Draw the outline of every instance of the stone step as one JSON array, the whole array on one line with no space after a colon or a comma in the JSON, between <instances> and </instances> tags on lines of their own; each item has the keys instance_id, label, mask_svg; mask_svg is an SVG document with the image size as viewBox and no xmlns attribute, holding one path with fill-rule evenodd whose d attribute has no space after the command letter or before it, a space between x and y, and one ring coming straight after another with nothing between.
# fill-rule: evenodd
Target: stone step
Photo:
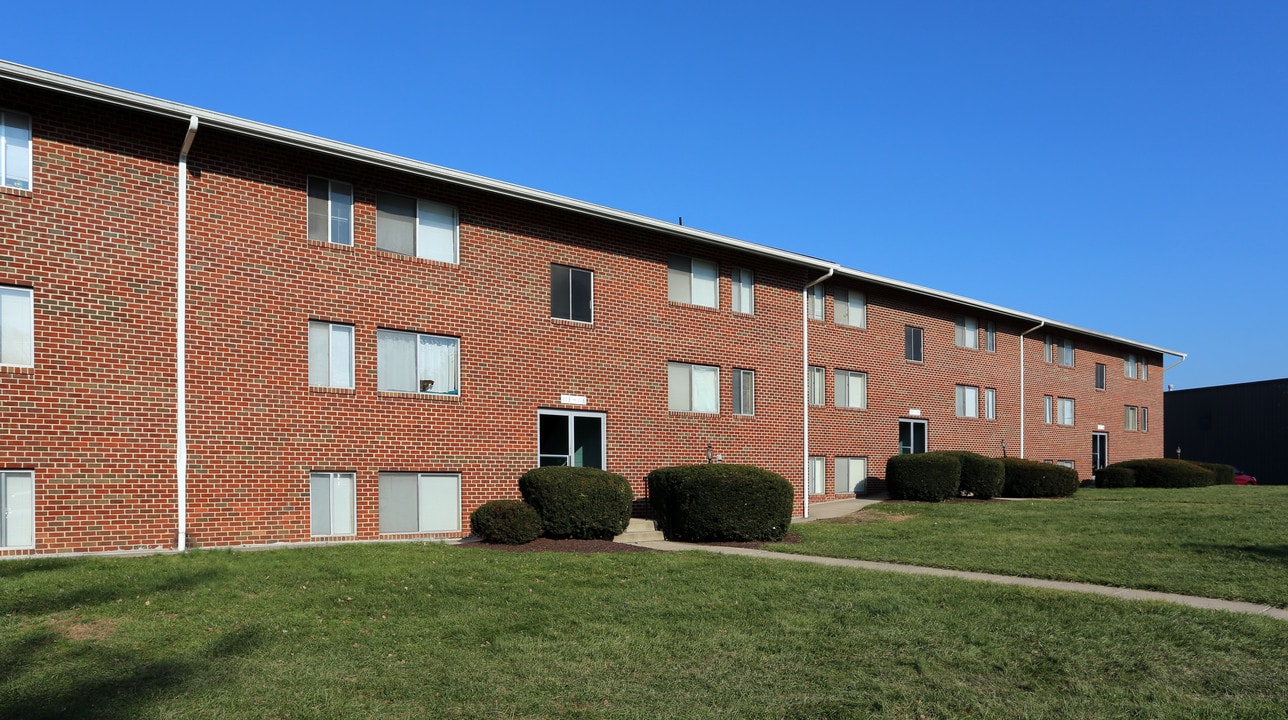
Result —
<instances>
[{"instance_id":1,"label":"stone step","mask_svg":"<svg viewBox=\"0 0 1288 720\"><path fill-rule=\"evenodd\" d=\"M655 521L632 517L625 532L613 538L614 542L630 544L665 540L662 532L657 530Z\"/></svg>"}]
</instances>

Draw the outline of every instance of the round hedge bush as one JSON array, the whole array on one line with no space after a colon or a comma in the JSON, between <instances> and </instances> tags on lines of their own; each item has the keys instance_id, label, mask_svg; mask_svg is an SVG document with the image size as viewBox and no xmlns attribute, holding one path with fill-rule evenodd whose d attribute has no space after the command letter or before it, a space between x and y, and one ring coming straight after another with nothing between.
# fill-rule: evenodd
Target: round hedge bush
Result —
<instances>
[{"instance_id":1,"label":"round hedge bush","mask_svg":"<svg viewBox=\"0 0 1288 720\"><path fill-rule=\"evenodd\" d=\"M732 464L705 464L659 468L648 475L649 500L663 532L669 539L695 541L778 541L784 537L790 524L794 494L791 484L780 475L755 466Z\"/></svg>"},{"instance_id":2,"label":"round hedge bush","mask_svg":"<svg viewBox=\"0 0 1288 720\"><path fill-rule=\"evenodd\" d=\"M1212 472L1214 475L1214 484L1219 485L1233 485L1236 473L1236 469L1232 466L1227 464L1198 461L1191 461L1192 463Z\"/></svg>"},{"instance_id":3,"label":"round hedge bush","mask_svg":"<svg viewBox=\"0 0 1288 720\"><path fill-rule=\"evenodd\" d=\"M1097 488L1117 489L1134 487L1136 483L1134 471L1129 468L1116 465L1110 465L1096 470L1094 474L1095 482Z\"/></svg>"},{"instance_id":4,"label":"round hedge bush","mask_svg":"<svg viewBox=\"0 0 1288 720\"><path fill-rule=\"evenodd\" d=\"M938 502L958 494L963 463L955 454L935 452L892 456L886 462L886 477L889 495L893 499L933 502Z\"/></svg>"},{"instance_id":5,"label":"round hedge bush","mask_svg":"<svg viewBox=\"0 0 1288 720\"><path fill-rule=\"evenodd\" d=\"M1000 459L988 457L977 453L966 451L950 451L942 453L957 457L961 465L959 492L981 499L991 499L1001 494L1004 487L1005 467Z\"/></svg>"},{"instance_id":6,"label":"round hedge bush","mask_svg":"<svg viewBox=\"0 0 1288 720\"><path fill-rule=\"evenodd\" d=\"M532 507L520 500L494 500L484 504L471 513L470 518L472 532L487 542L516 545L528 543L540 537L543 529L540 517Z\"/></svg>"},{"instance_id":7,"label":"round hedge bush","mask_svg":"<svg viewBox=\"0 0 1288 720\"><path fill-rule=\"evenodd\" d=\"M1005 476L1003 496L1028 498L1035 497L1062 497L1074 494L1080 486L1077 472L1071 468L1054 464L1016 458L1004 458Z\"/></svg>"},{"instance_id":8,"label":"round hedge bush","mask_svg":"<svg viewBox=\"0 0 1288 720\"><path fill-rule=\"evenodd\" d=\"M1209 486L1215 484L1216 476L1213 472L1192 462L1169 458L1151 458L1123 461L1114 465L1131 469L1135 473L1136 487L1147 488L1180 488Z\"/></svg>"},{"instance_id":9,"label":"round hedge bush","mask_svg":"<svg viewBox=\"0 0 1288 720\"><path fill-rule=\"evenodd\" d=\"M519 481L520 491L524 499L540 516L546 536L553 538L596 539L610 540L624 531L630 520L633 494L628 481L622 476L594 468L562 466L537 467L524 474Z\"/></svg>"}]
</instances>

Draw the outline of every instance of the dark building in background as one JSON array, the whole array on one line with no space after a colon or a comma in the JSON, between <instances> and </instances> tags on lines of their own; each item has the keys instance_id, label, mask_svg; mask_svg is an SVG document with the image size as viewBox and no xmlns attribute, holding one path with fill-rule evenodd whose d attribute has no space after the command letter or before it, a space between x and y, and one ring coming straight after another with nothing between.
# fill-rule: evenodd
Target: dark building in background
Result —
<instances>
[{"instance_id":1,"label":"dark building in background","mask_svg":"<svg viewBox=\"0 0 1288 720\"><path fill-rule=\"evenodd\" d=\"M1275 457L1288 439L1288 378L1167 392L1164 396L1165 431L1164 444L1166 456L1175 457L1179 446L1182 459L1227 463L1255 476L1260 484L1288 484L1288 475L1282 462Z\"/></svg>"}]
</instances>

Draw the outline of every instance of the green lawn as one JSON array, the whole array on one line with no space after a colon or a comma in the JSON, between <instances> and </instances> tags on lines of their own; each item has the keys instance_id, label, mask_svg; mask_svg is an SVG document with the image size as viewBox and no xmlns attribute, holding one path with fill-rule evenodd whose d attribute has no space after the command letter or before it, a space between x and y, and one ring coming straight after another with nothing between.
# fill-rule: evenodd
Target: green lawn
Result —
<instances>
[{"instance_id":1,"label":"green lawn","mask_svg":"<svg viewBox=\"0 0 1288 720\"><path fill-rule=\"evenodd\" d=\"M1086 582L1288 606L1288 487L1219 486L1190 489L1079 490L1073 497L1057 500L994 501L986 503L880 503L852 517L792 526L803 542L768 547L780 551Z\"/></svg>"},{"instance_id":2,"label":"green lawn","mask_svg":"<svg viewBox=\"0 0 1288 720\"><path fill-rule=\"evenodd\" d=\"M1288 623L1265 618L1030 589L713 555L704 553L584 555L522 554L428 544L365 544L265 552L196 551L183 556L0 561L0 717L7 718L755 718L997 718L1032 717L1267 718L1288 716L1282 673L1288 661Z\"/></svg>"}]
</instances>

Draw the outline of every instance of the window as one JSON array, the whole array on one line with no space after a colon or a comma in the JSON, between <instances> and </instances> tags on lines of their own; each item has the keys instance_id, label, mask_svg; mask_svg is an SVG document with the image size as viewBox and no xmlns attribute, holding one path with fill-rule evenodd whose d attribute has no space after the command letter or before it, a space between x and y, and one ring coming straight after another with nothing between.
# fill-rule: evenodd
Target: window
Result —
<instances>
[{"instance_id":1,"label":"window","mask_svg":"<svg viewBox=\"0 0 1288 720\"><path fill-rule=\"evenodd\" d=\"M718 307L718 267L716 263L672 254L668 261L668 297L670 301L714 308Z\"/></svg>"},{"instance_id":2,"label":"window","mask_svg":"<svg viewBox=\"0 0 1288 720\"><path fill-rule=\"evenodd\" d=\"M825 404L825 368L816 366L809 366L809 405L820 406Z\"/></svg>"},{"instance_id":3,"label":"window","mask_svg":"<svg viewBox=\"0 0 1288 720\"><path fill-rule=\"evenodd\" d=\"M1128 431L1136 431L1138 428L1138 408L1135 406L1125 406L1124 421L1124 428Z\"/></svg>"},{"instance_id":4,"label":"window","mask_svg":"<svg viewBox=\"0 0 1288 720\"><path fill-rule=\"evenodd\" d=\"M309 176L307 184L308 202L308 239L348 246L352 246L352 222L353 188L351 184Z\"/></svg>"},{"instance_id":5,"label":"window","mask_svg":"<svg viewBox=\"0 0 1288 720\"><path fill-rule=\"evenodd\" d=\"M1108 464L1107 451L1107 433L1092 433L1092 467L1093 471L1104 467Z\"/></svg>"},{"instance_id":6,"label":"window","mask_svg":"<svg viewBox=\"0 0 1288 720\"><path fill-rule=\"evenodd\" d=\"M925 420L899 419L899 454L912 454L923 453L927 451L927 423Z\"/></svg>"},{"instance_id":7,"label":"window","mask_svg":"<svg viewBox=\"0 0 1288 720\"><path fill-rule=\"evenodd\" d=\"M311 536L338 536L355 534L355 477L353 473L335 472L314 472L310 477Z\"/></svg>"},{"instance_id":8,"label":"window","mask_svg":"<svg viewBox=\"0 0 1288 720\"><path fill-rule=\"evenodd\" d=\"M996 326L994 321L988 321L986 325L985 335L986 345L986 350L989 352L996 352Z\"/></svg>"},{"instance_id":9,"label":"window","mask_svg":"<svg viewBox=\"0 0 1288 720\"><path fill-rule=\"evenodd\" d=\"M820 320L824 320L824 304L825 290L823 284L817 284L809 288L808 293L808 315L809 319Z\"/></svg>"},{"instance_id":10,"label":"window","mask_svg":"<svg viewBox=\"0 0 1288 720\"><path fill-rule=\"evenodd\" d=\"M909 326L905 326L905 359L909 361L918 362L923 362L923 329L919 327Z\"/></svg>"},{"instance_id":11,"label":"window","mask_svg":"<svg viewBox=\"0 0 1288 720\"><path fill-rule=\"evenodd\" d=\"M446 204L388 193L377 193L377 249L415 257L449 263L458 263L458 226L456 208Z\"/></svg>"},{"instance_id":12,"label":"window","mask_svg":"<svg viewBox=\"0 0 1288 720\"><path fill-rule=\"evenodd\" d=\"M551 264L551 318L589 323L593 321L593 272L557 264Z\"/></svg>"},{"instance_id":13,"label":"window","mask_svg":"<svg viewBox=\"0 0 1288 720\"><path fill-rule=\"evenodd\" d=\"M669 396L668 410L678 412L719 413L719 367L670 362L668 366Z\"/></svg>"},{"instance_id":14,"label":"window","mask_svg":"<svg viewBox=\"0 0 1288 720\"><path fill-rule=\"evenodd\" d=\"M1141 357L1139 367L1139 376L1142 381L1148 380L1148 361L1143 357Z\"/></svg>"},{"instance_id":15,"label":"window","mask_svg":"<svg viewBox=\"0 0 1288 720\"><path fill-rule=\"evenodd\" d=\"M377 330L378 390L384 391L454 395L459 394L459 342L457 338L388 330Z\"/></svg>"},{"instance_id":16,"label":"window","mask_svg":"<svg viewBox=\"0 0 1288 720\"><path fill-rule=\"evenodd\" d=\"M1066 426L1070 426L1074 424L1074 400L1070 398L1058 398L1057 409L1057 424Z\"/></svg>"},{"instance_id":17,"label":"window","mask_svg":"<svg viewBox=\"0 0 1288 720\"><path fill-rule=\"evenodd\" d=\"M835 374L835 406L840 407L845 407L861 409L866 408L866 393L867 377L866 373L842 370L837 370Z\"/></svg>"},{"instance_id":18,"label":"window","mask_svg":"<svg viewBox=\"0 0 1288 720\"><path fill-rule=\"evenodd\" d=\"M1044 360L1047 364L1053 362L1053 356L1054 338L1049 334L1044 337Z\"/></svg>"},{"instance_id":19,"label":"window","mask_svg":"<svg viewBox=\"0 0 1288 720\"><path fill-rule=\"evenodd\" d=\"M24 288L0 286L0 365L24 366L29 367L34 365L34 339L33 290Z\"/></svg>"},{"instance_id":20,"label":"window","mask_svg":"<svg viewBox=\"0 0 1288 720\"><path fill-rule=\"evenodd\" d=\"M1053 403L1054 397L1047 395L1043 397L1044 419L1044 424L1051 424L1053 415Z\"/></svg>"},{"instance_id":21,"label":"window","mask_svg":"<svg viewBox=\"0 0 1288 720\"><path fill-rule=\"evenodd\" d=\"M1065 338L1059 348L1059 364L1063 366L1070 367L1074 366L1074 344L1071 339Z\"/></svg>"},{"instance_id":22,"label":"window","mask_svg":"<svg viewBox=\"0 0 1288 720\"><path fill-rule=\"evenodd\" d=\"M34 547L34 474L30 471L0 470L0 547L9 548Z\"/></svg>"},{"instance_id":23,"label":"window","mask_svg":"<svg viewBox=\"0 0 1288 720\"><path fill-rule=\"evenodd\" d=\"M460 475L449 473L423 473L383 472L379 475L379 533L457 532L461 530Z\"/></svg>"},{"instance_id":24,"label":"window","mask_svg":"<svg viewBox=\"0 0 1288 720\"><path fill-rule=\"evenodd\" d=\"M1124 365L1124 374L1126 378L1133 379L1137 378L1137 357L1133 354L1129 354L1125 356Z\"/></svg>"},{"instance_id":25,"label":"window","mask_svg":"<svg viewBox=\"0 0 1288 720\"><path fill-rule=\"evenodd\" d=\"M825 462L825 458L821 456L810 456L808 460L808 472L809 494L814 495L821 495L826 493Z\"/></svg>"},{"instance_id":26,"label":"window","mask_svg":"<svg viewBox=\"0 0 1288 720\"><path fill-rule=\"evenodd\" d=\"M315 387L354 388L354 353L353 334L354 330L353 326L319 321L309 321L309 385Z\"/></svg>"},{"instance_id":27,"label":"window","mask_svg":"<svg viewBox=\"0 0 1288 720\"><path fill-rule=\"evenodd\" d=\"M732 283L733 287L732 308L734 312L749 314L754 313L754 277L752 271L740 268L734 268L732 272Z\"/></svg>"},{"instance_id":28,"label":"window","mask_svg":"<svg viewBox=\"0 0 1288 720\"><path fill-rule=\"evenodd\" d=\"M979 398L979 390L977 387L957 385L956 388L956 417L975 418L979 416L978 406Z\"/></svg>"},{"instance_id":29,"label":"window","mask_svg":"<svg viewBox=\"0 0 1288 720\"><path fill-rule=\"evenodd\" d=\"M837 287L834 291L834 319L837 324L847 325L861 328L866 327L866 299L864 293Z\"/></svg>"},{"instance_id":30,"label":"window","mask_svg":"<svg viewBox=\"0 0 1288 720\"><path fill-rule=\"evenodd\" d=\"M1053 464L1071 469L1075 469L1075 462L1071 460L1056 460Z\"/></svg>"},{"instance_id":31,"label":"window","mask_svg":"<svg viewBox=\"0 0 1288 720\"><path fill-rule=\"evenodd\" d=\"M606 469L605 458L606 437L605 426L605 415L601 413L549 410L540 410L538 414L538 465L543 466L570 466Z\"/></svg>"},{"instance_id":32,"label":"window","mask_svg":"<svg viewBox=\"0 0 1288 720\"><path fill-rule=\"evenodd\" d=\"M26 190L31 190L31 139L31 118L27 114L0 110L0 179L4 187Z\"/></svg>"},{"instance_id":33,"label":"window","mask_svg":"<svg viewBox=\"0 0 1288 720\"><path fill-rule=\"evenodd\" d=\"M1139 430L1142 432L1148 432L1148 407L1141 407L1139 413Z\"/></svg>"},{"instance_id":34,"label":"window","mask_svg":"<svg viewBox=\"0 0 1288 720\"><path fill-rule=\"evenodd\" d=\"M985 391L985 418L989 420L996 420L996 390L988 387Z\"/></svg>"},{"instance_id":35,"label":"window","mask_svg":"<svg viewBox=\"0 0 1288 720\"><path fill-rule=\"evenodd\" d=\"M754 370L734 369L732 373L732 383L733 413L739 415L754 415Z\"/></svg>"},{"instance_id":36,"label":"window","mask_svg":"<svg viewBox=\"0 0 1288 720\"><path fill-rule=\"evenodd\" d=\"M1095 390L1106 390L1106 366L1101 363L1095 363Z\"/></svg>"},{"instance_id":37,"label":"window","mask_svg":"<svg viewBox=\"0 0 1288 720\"><path fill-rule=\"evenodd\" d=\"M958 316L956 323L956 333L955 342L958 347L973 349L978 349L978 324L976 318L963 316Z\"/></svg>"},{"instance_id":38,"label":"window","mask_svg":"<svg viewBox=\"0 0 1288 720\"><path fill-rule=\"evenodd\" d=\"M835 462L835 491L837 495L848 494L859 494L865 491L867 473L866 466L866 457L836 457Z\"/></svg>"}]
</instances>

